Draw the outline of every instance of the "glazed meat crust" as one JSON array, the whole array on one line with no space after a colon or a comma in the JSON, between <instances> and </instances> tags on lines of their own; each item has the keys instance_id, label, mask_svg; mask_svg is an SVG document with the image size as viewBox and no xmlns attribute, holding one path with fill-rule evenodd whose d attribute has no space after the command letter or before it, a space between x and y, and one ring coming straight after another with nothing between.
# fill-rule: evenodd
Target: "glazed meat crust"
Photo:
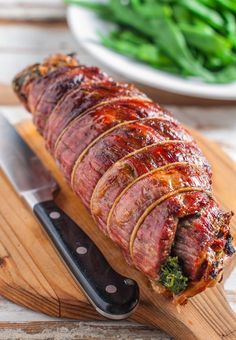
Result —
<instances>
[{"instance_id":1,"label":"glazed meat crust","mask_svg":"<svg viewBox=\"0 0 236 340\"><path fill-rule=\"evenodd\" d=\"M212 285L221 277L224 259L234 253L229 225L232 213L222 211L212 194L211 183L211 169L206 159L189 133L173 118L169 112L150 100L146 95L132 85L115 82L96 67L87 67L79 64L75 56L59 54L46 59L43 63L30 66L17 75L13 82L14 90L27 109L32 112L34 124L45 139L46 147L56 160L69 184L90 211L100 229L117 244L121 247L127 261L147 276L155 287L159 285L160 272L170 256L177 256L184 275L188 278L188 287L177 296L178 303L184 303L188 297L192 296Z\"/></svg>"}]
</instances>

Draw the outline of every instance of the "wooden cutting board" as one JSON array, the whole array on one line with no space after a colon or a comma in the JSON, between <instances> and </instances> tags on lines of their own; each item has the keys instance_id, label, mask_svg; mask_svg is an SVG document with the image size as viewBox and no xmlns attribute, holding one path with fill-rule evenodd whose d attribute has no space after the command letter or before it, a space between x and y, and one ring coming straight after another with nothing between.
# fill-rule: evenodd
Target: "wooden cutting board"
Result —
<instances>
[{"instance_id":1,"label":"wooden cutting board","mask_svg":"<svg viewBox=\"0 0 236 340\"><path fill-rule=\"evenodd\" d=\"M42 228L17 196L2 173L0 173L0 294L15 302L26 306L34 310L43 312L49 315L79 319L101 319L83 294L58 255ZM130 319L156 326L161 328L177 339L185 340L200 339L236 339L236 319L226 300L222 283L191 299L187 305L177 309L170 301L152 292L145 278L133 268L129 267L125 261L118 247L114 244L99 231L88 212L64 181L62 176L51 157L44 148L42 140L29 119L18 125L19 132L53 173L61 186L61 191L57 198L57 202L90 236L100 248L113 267L124 275L128 275L137 281L141 289L141 299L140 306ZM216 196L225 208L236 211L236 166L221 150L217 145L212 143L193 131L198 143L213 166L214 176L214 187ZM234 258L228 265L225 271L225 278L229 274L233 267ZM232 231L236 237L236 217L232 221Z\"/></svg>"}]
</instances>

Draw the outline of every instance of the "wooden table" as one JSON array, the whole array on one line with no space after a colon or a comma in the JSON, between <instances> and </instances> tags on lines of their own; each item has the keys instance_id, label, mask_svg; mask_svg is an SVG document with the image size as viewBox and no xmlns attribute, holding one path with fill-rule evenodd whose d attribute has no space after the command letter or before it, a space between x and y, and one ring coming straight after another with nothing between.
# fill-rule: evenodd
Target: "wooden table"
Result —
<instances>
[{"instance_id":1,"label":"wooden table","mask_svg":"<svg viewBox=\"0 0 236 340\"><path fill-rule=\"evenodd\" d=\"M65 52L78 51L82 62L89 64L99 64L80 49L70 33L63 18L64 13L61 5L58 0L54 0L57 11L45 11L45 6L51 1L44 1L44 14L34 8L30 15L26 10L24 16L32 19L36 14L45 18L46 12L49 17L54 15L54 20L41 22L42 21L30 22L9 20L9 17L19 19L19 12L14 9L14 0L8 1L0 0L0 49L0 109L8 113L13 122L22 119L22 111L15 107L17 101L10 88L10 82L13 76L26 65L41 59L51 53L61 51ZM128 322L97 322L93 321L85 322L54 319L42 314L36 313L14 304L0 297L0 339L92 339L170 339L167 335L158 330ZM195 127L211 139L216 141L236 162L236 102L216 102L183 97L148 88L144 88L146 92L155 99L167 105L172 105L171 109L179 120L188 125ZM110 70L104 69L117 79L121 79L120 75L115 75ZM12 5L12 11L8 8ZM22 19L22 12L20 18Z\"/></svg>"}]
</instances>

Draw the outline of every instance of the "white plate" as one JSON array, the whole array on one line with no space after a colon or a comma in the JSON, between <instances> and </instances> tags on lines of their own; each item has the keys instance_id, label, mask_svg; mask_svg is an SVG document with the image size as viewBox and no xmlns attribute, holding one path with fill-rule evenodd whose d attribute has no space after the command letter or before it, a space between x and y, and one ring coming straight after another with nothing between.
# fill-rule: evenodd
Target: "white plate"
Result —
<instances>
[{"instance_id":1,"label":"white plate","mask_svg":"<svg viewBox=\"0 0 236 340\"><path fill-rule=\"evenodd\" d=\"M98 32L107 33L112 27L112 25L102 21L92 11L82 8L74 6L69 6L67 13L68 24L76 38L84 49L101 62L132 81L135 81L152 87L161 89L176 93L197 97L214 99L235 100L236 98L236 82L225 85L217 85L207 84L195 79L185 79L181 77L172 75L155 69L149 66L117 53L101 45L99 41Z\"/></svg>"}]
</instances>

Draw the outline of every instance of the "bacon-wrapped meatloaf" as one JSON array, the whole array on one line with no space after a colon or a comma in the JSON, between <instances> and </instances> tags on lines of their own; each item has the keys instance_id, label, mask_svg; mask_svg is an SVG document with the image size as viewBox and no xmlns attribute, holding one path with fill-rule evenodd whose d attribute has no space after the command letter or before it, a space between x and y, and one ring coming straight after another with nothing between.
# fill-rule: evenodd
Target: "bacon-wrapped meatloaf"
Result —
<instances>
[{"instance_id":1,"label":"bacon-wrapped meatloaf","mask_svg":"<svg viewBox=\"0 0 236 340\"><path fill-rule=\"evenodd\" d=\"M221 278L224 259L234 252L229 226L232 213L222 211L212 195L210 166L193 139L185 129L165 110L132 85L115 82L96 67L86 67L79 64L74 56L58 54L49 58L42 63L28 67L16 76L13 82L14 89L20 99L33 115L33 121L45 139L47 148L56 160L65 177L75 192L89 209L100 229L122 249L127 261L147 276L156 290L171 294L177 303L184 303L188 298L213 285Z\"/></svg>"}]
</instances>

